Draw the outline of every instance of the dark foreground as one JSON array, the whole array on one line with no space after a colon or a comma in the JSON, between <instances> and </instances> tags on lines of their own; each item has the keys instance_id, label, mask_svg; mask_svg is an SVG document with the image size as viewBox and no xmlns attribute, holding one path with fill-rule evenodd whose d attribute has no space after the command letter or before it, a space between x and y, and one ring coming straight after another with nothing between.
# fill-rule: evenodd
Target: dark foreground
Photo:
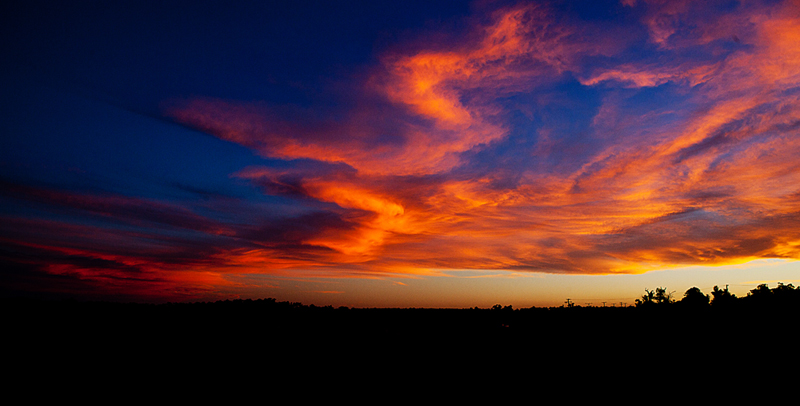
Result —
<instances>
[{"instance_id":1,"label":"dark foreground","mask_svg":"<svg viewBox=\"0 0 800 406\"><path fill-rule=\"evenodd\" d=\"M387 387L422 383L437 386L442 378L458 381L468 397L471 379L492 380L494 387L505 385L505 379L546 390L552 382L577 379L613 381L634 378L655 382L650 376L664 376L689 388L708 382L708 376L722 374L750 379L768 373L786 361L794 364L798 303L723 305L676 303L619 308L597 307L458 309L356 309L308 306L272 300L242 300L187 304L149 304L1 299L6 369L14 372L10 387L19 384L68 382L63 387L108 386L116 392L135 391L135 385L171 386L175 383L205 382L201 388L214 382L273 390L286 389L283 382L336 382L340 389L366 382Z\"/></svg>"},{"instance_id":2,"label":"dark foreground","mask_svg":"<svg viewBox=\"0 0 800 406\"><path fill-rule=\"evenodd\" d=\"M419 349L469 347L491 348L502 353L510 346L522 352L548 348L566 351L577 351L587 348L604 348L617 351L633 351L658 344L664 351L676 347L718 347L731 344L754 346L768 342L772 345L794 336L799 307L797 302L764 305L748 304L725 306L691 305L679 303L632 307L573 307L517 309L496 307L492 309L365 309L308 306L297 303L278 302L273 299L221 301L210 303L175 304L153 304L5 299L1 303L6 328L4 335L26 347L56 352L79 348L88 351L137 352L198 349L239 351L251 345L254 356L289 348L312 352L326 348L359 351L402 351L405 347Z\"/></svg>"}]
</instances>

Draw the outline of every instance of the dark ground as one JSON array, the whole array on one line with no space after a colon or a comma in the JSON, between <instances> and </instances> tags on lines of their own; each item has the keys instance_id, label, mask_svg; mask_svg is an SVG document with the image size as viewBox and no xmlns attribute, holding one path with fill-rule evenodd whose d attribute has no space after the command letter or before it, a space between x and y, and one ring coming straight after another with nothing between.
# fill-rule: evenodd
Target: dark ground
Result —
<instances>
[{"instance_id":1,"label":"dark ground","mask_svg":"<svg viewBox=\"0 0 800 406\"><path fill-rule=\"evenodd\" d=\"M473 392L501 394L510 387L516 392L558 391L560 399L610 399L643 383L652 390L689 391L717 380L735 389L732 378L748 381L775 373L787 376L781 364L795 364L797 306L684 306L680 304L619 308L586 307L511 309L360 309L307 306L268 299L185 304L153 304L5 299L1 301L6 371L13 371L5 387L82 397L101 387L117 396L143 396L158 387L179 398L176 387L203 399L204 390L289 392L294 396L351 397L365 386L379 388L384 398L395 391L431 392L446 402L450 392L468 400Z\"/></svg>"}]
</instances>

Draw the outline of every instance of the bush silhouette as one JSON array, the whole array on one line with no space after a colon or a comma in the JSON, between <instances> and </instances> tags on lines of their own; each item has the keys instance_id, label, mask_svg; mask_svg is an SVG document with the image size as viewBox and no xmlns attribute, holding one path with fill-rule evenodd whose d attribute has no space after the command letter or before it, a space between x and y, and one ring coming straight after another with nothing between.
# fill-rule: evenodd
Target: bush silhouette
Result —
<instances>
[{"instance_id":1,"label":"bush silhouette","mask_svg":"<svg viewBox=\"0 0 800 406\"><path fill-rule=\"evenodd\" d=\"M715 285L711 294L712 294L711 305L720 307L725 306L730 306L734 304L737 298L734 294L730 293L729 289L727 284L724 290Z\"/></svg>"},{"instance_id":2,"label":"bush silhouette","mask_svg":"<svg viewBox=\"0 0 800 406\"><path fill-rule=\"evenodd\" d=\"M703 294L701 290L696 287L692 287L685 292L683 299L679 302L683 305L693 307L705 307L709 306L710 298L707 294Z\"/></svg>"}]
</instances>

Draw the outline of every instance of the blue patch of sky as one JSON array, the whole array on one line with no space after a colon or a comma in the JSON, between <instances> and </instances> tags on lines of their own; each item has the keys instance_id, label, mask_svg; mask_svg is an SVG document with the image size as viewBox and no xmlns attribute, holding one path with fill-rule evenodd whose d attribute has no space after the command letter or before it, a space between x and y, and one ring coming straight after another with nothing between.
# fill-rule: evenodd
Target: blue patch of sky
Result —
<instances>
[{"instance_id":1,"label":"blue patch of sky","mask_svg":"<svg viewBox=\"0 0 800 406\"><path fill-rule=\"evenodd\" d=\"M0 141L0 174L9 181L81 192L116 193L146 198L197 198L198 192L214 195L279 202L282 198L266 196L248 182L231 178L232 174L250 165L275 164L275 160L265 160L246 148L161 120L137 114L103 103L39 86L21 85L14 98L2 99L2 130L5 135Z\"/></svg>"},{"instance_id":2,"label":"blue patch of sky","mask_svg":"<svg viewBox=\"0 0 800 406\"><path fill-rule=\"evenodd\" d=\"M542 172L572 170L584 160L602 147L602 143L593 137L591 123L601 104L601 94L597 89L585 87L573 80L566 80L522 94L517 94L500 102L508 108L509 112L505 120L510 130L508 137L495 145L490 152L496 158L494 163L524 170L531 170ZM541 142L554 143L562 147L548 149L549 153L534 155Z\"/></svg>"},{"instance_id":3,"label":"blue patch of sky","mask_svg":"<svg viewBox=\"0 0 800 406\"><path fill-rule=\"evenodd\" d=\"M0 46L8 57L0 66L8 75L31 75L48 84L86 90L94 97L150 114L158 113L158 102L175 97L205 96L248 101L266 100L279 104L308 105L319 102L318 94L334 77L355 74L359 66L374 63L376 50L383 37L390 37L387 42L395 42L399 33L468 13L469 3L412 1L391 3L360 1L235 2L227 3L208 1L169 1L157 4L137 2L39 4L35 0L10 6L1 22L11 40Z\"/></svg>"}]
</instances>

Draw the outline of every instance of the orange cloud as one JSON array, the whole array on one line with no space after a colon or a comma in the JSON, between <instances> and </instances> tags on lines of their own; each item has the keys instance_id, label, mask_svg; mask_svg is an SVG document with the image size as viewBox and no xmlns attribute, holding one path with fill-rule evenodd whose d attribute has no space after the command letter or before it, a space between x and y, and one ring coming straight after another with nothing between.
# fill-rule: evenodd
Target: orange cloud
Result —
<instances>
[{"instance_id":1,"label":"orange cloud","mask_svg":"<svg viewBox=\"0 0 800 406\"><path fill-rule=\"evenodd\" d=\"M306 159L339 165L316 170L249 167L236 175L263 187L265 192L310 201L345 225L317 229L295 240L305 251L288 259L280 245L244 251L227 259L238 264L257 263L276 268L345 268L354 272L426 272L438 269L500 269L590 273L637 272L686 264L724 264L766 257L799 257L800 167L795 162L800 153L800 47L800 18L795 3L774 7L753 3L729 10L718 4L699 5L691 2L629 1L625 5L644 8L643 22L649 33L648 51L637 55L621 46L606 47L610 34L587 41L588 25L558 21L545 6L525 5L499 10L488 25L476 25L472 41L412 53L384 55L379 71L358 91L380 96L385 105L369 106L338 119L294 120L277 107L199 98L176 104L167 113L177 121L280 159ZM580 87L580 91L606 94L594 116L576 118L586 122L585 134L520 128L507 119L515 112L506 101L559 81ZM650 90L681 101L664 108L656 103L643 116L628 95ZM518 133L535 135L537 145L525 147ZM587 67L585 61L602 55L603 63ZM474 169L489 160L499 170ZM547 159L569 162L554 170ZM698 49L708 51L703 58L695 57Z\"/></svg>"},{"instance_id":2,"label":"orange cloud","mask_svg":"<svg viewBox=\"0 0 800 406\"><path fill-rule=\"evenodd\" d=\"M493 117L498 109L490 103L498 96L524 91L531 86L522 83L540 81L562 73L571 62L576 45L566 40L571 33L566 27L548 24L552 16L545 8L527 5L499 11L493 23L486 27L477 27L484 32L480 41L446 51L422 51L412 55L389 55L383 58L384 71L370 79L368 89L384 96L389 103L412 112L414 116L388 123L362 114L354 114L340 122L323 121L316 125L306 125L289 122L280 117L280 111L266 106L231 102L206 98L175 102L167 108L166 113L178 121L228 140L256 149L266 156L289 159L308 158L329 162L344 162L363 173L404 175L427 174L449 170L459 164L458 154L503 138L508 130ZM402 114L397 111L375 111L375 107L359 106L370 114L386 116ZM396 141L383 143L376 139L383 132L395 133ZM462 100L468 91L478 96L468 104Z\"/></svg>"}]
</instances>

